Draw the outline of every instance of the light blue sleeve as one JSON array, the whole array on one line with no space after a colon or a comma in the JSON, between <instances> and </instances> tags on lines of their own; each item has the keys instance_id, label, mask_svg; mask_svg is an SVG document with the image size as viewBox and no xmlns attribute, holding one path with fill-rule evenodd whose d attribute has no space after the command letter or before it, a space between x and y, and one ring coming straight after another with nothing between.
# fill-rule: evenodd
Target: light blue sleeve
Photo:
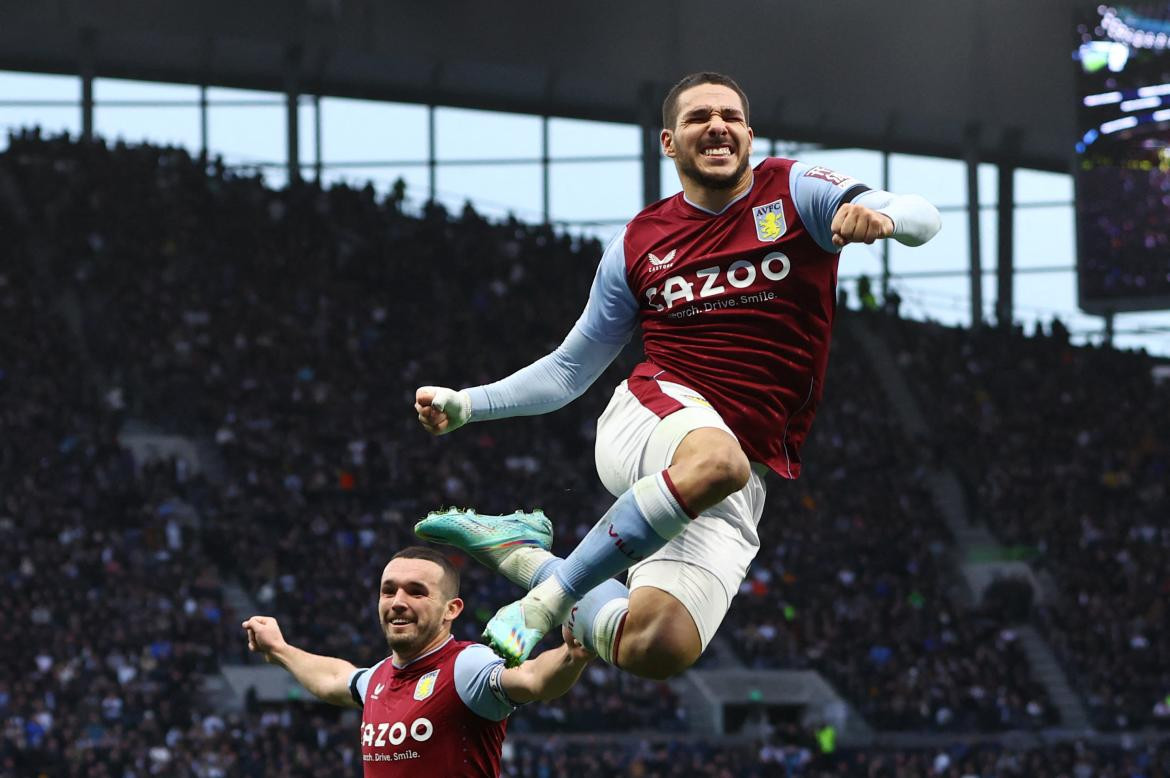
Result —
<instances>
[{"instance_id":1,"label":"light blue sleeve","mask_svg":"<svg viewBox=\"0 0 1170 778\"><path fill-rule=\"evenodd\" d=\"M601 258L591 289L588 302L577 323L584 335L596 342L625 345L631 338L636 327L638 303L629 287L626 274L626 259L624 249L625 227L608 244Z\"/></svg>"},{"instance_id":2,"label":"light blue sleeve","mask_svg":"<svg viewBox=\"0 0 1170 778\"><path fill-rule=\"evenodd\" d=\"M504 661L485 645L476 644L467 647L456 657L454 668L454 680L459 697L470 710L481 717L493 721L500 721L508 717L519 705L509 699L502 687L500 676L505 668Z\"/></svg>"},{"instance_id":3,"label":"light blue sleeve","mask_svg":"<svg viewBox=\"0 0 1170 778\"><path fill-rule=\"evenodd\" d=\"M938 209L918 194L898 195L882 190L869 190L856 197L853 202L885 214L890 217L895 227L891 237L904 245L912 247L923 245L937 234L942 225Z\"/></svg>"},{"instance_id":4,"label":"light blue sleeve","mask_svg":"<svg viewBox=\"0 0 1170 778\"><path fill-rule=\"evenodd\" d=\"M363 706L370 679L374 673L387 659L384 659L369 668L360 668L355 670L351 675L349 679L348 685L351 695L356 703Z\"/></svg>"},{"instance_id":5,"label":"light blue sleeve","mask_svg":"<svg viewBox=\"0 0 1170 778\"><path fill-rule=\"evenodd\" d=\"M554 351L507 377L491 384L469 388L473 421L546 413L558 409L580 396L618 355L632 336L636 326L637 304L625 278L624 229L607 247L598 268L585 309L564 340Z\"/></svg>"},{"instance_id":6,"label":"light blue sleeve","mask_svg":"<svg viewBox=\"0 0 1170 778\"><path fill-rule=\"evenodd\" d=\"M826 251L838 253L841 249L832 243L832 221L845 196L852 190L860 188L868 189L862 182L822 167L795 162L790 169L789 191L800 219L817 245Z\"/></svg>"}]
</instances>

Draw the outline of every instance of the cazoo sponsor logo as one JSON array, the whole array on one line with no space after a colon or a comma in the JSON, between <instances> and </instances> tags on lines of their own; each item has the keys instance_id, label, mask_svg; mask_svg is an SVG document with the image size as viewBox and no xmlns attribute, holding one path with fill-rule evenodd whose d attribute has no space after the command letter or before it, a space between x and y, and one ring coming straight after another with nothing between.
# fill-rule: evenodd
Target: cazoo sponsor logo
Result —
<instances>
[{"instance_id":1,"label":"cazoo sponsor logo","mask_svg":"<svg viewBox=\"0 0 1170 778\"><path fill-rule=\"evenodd\" d=\"M739 260L726 267L714 266L698 270L691 274L671 276L664 281L661 287L655 286L646 289L645 294L649 305L657 311L670 311L677 303L687 303L723 295L752 286L761 275L771 281L783 281L791 271L791 260L783 252L770 252L757 264L744 260Z\"/></svg>"},{"instance_id":2,"label":"cazoo sponsor logo","mask_svg":"<svg viewBox=\"0 0 1170 778\"><path fill-rule=\"evenodd\" d=\"M415 720L408 725L403 722L395 722L365 723L362 727L362 745L372 747L397 746L402 744L409 734L410 738L417 742L424 742L430 739L434 732L434 727L431 721L424 716Z\"/></svg>"}]
</instances>

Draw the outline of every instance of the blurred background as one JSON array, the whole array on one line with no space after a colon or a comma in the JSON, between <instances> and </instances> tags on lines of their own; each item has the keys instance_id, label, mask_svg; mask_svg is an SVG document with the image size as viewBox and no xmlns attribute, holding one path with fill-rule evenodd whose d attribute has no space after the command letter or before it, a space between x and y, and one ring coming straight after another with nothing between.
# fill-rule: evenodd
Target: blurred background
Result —
<instances>
[{"instance_id":1,"label":"blurred background","mask_svg":"<svg viewBox=\"0 0 1170 778\"><path fill-rule=\"evenodd\" d=\"M238 623L255 612L277 616L290 643L367 666L387 653L373 607L380 570L424 512L450 503L501 512L541 505L553 518L564 553L611 503L593 471L594 420L639 354L632 346L582 399L553 415L474 426L437 440L419 430L411 405L417 384L469 385L496 379L553 349L581 311L603 244L644 205L680 190L673 166L657 150L661 97L682 74L708 68L735 76L750 96L756 158L794 156L939 205L944 230L926 247L853 246L844 250L831 372L799 482L772 479L759 556L701 665L669 683L642 681L595 662L570 696L514 715L504 753L504 776L1153 776L1169 774L1170 414L1170 4L1095 5L1064 0L927 3L692 2L409 6L365 0L184 4L68 1L5 6L0 31L0 597L0 776L359 776L358 715L319 704L282 672L248 656ZM469 608L456 632L469 640L516 589L459 556Z\"/></svg>"}]
</instances>

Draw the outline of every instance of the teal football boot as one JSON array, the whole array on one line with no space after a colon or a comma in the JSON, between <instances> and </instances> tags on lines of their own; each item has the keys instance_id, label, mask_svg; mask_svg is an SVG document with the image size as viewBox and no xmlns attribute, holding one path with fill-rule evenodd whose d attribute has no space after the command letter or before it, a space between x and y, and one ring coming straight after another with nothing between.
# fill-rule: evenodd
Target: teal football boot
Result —
<instances>
[{"instance_id":1,"label":"teal football boot","mask_svg":"<svg viewBox=\"0 0 1170 778\"><path fill-rule=\"evenodd\" d=\"M552 524L540 509L529 513L519 511L506 515L483 515L471 510L452 509L439 512L432 512L414 526L415 534L422 539L459 548L493 571L498 571L514 583L526 589L530 587L532 577L541 564L552 558L550 551L553 535Z\"/></svg>"}]
</instances>

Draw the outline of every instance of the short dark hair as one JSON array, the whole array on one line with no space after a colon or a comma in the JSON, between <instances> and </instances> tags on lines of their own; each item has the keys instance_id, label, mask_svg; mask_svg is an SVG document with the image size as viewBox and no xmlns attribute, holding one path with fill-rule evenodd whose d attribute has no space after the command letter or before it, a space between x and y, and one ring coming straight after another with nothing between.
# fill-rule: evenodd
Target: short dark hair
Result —
<instances>
[{"instance_id":1,"label":"short dark hair","mask_svg":"<svg viewBox=\"0 0 1170 778\"><path fill-rule=\"evenodd\" d=\"M715 72L704 71L693 73L684 77L671 88L663 103L662 109L663 129L672 130L677 122L678 112L678 98L682 92L692 87L704 84L715 84L730 88L740 97L743 107L745 121L748 121L749 103L747 96L741 88L731 77Z\"/></svg>"},{"instance_id":2,"label":"short dark hair","mask_svg":"<svg viewBox=\"0 0 1170 778\"><path fill-rule=\"evenodd\" d=\"M420 559L432 562L438 565L442 571L442 582L447 591L447 598L452 599L459 596L460 586L460 572L449 559L442 553L430 547L415 545L403 549L394 555L391 560L402 558Z\"/></svg>"}]
</instances>

